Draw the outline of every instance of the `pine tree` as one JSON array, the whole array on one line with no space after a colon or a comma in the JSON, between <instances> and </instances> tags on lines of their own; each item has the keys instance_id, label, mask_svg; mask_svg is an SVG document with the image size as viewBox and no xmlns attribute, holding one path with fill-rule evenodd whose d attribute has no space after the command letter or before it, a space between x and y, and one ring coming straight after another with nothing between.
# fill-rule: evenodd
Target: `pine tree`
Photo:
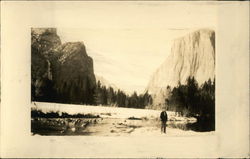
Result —
<instances>
[{"instance_id":1,"label":"pine tree","mask_svg":"<svg viewBox=\"0 0 250 159\"><path fill-rule=\"evenodd\" d=\"M102 103L102 98L101 89L101 85L100 81L98 81L94 91L93 99L94 97L94 104L99 105L103 104Z\"/></svg>"}]
</instances>

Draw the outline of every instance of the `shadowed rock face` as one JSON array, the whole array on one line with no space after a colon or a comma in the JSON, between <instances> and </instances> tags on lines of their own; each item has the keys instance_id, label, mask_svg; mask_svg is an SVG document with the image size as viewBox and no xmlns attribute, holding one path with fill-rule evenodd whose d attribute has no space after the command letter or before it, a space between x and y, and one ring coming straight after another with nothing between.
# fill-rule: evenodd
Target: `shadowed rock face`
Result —
<instances>
[{"instance_id":1,"label":"shadowed rock face","mask_svg":"<svg viewBox=\"0 0 250 159\"><path fill-rule=\"evenodd\" d=\"M193 77L197 80L198 84L202 84L209 79L214 79L215 75L215 33L213 30L203 29L189 34L174 41L171 50L170 54L165 61L157 70L153 75L149 83L147 88L148 92L152 94L154 99L154 104L156 105L165 103L165 98L168 96L169 92L166 86L170 86L172 88L178 85L178 83L185 84L188 77Z\"/></svg>"},{"instance_id":2,"label":"shadowed rock face","mask_svg":"<svg viewBox=\"0 0 250 159\"><path fill-rule=\"evenodd\" d=\"M53 102L74 103L87 103L91 102L95 85L95 79L93 67L93 62L92 58L87 55L84 44L81 42L69 42L61 45L61 41L54 28L44 29L38 29L32 29L31 36L32 34L32 68L32 100L41 101Z\"/></svg>"},{"instance_id":3,"label":"shadowed rock face","mask_svg":"<svg viewBox=\"0 0 250 159\"><path fill-rule=\"evenodd\" d=\"M60 50L62 55L58 58L58 67L56 72L55 87L58 93L62 95L61 99L66 100L72 101L72 103L89 103L94 99L89 99L88 95L89 96L93 95L95 86L95 79L93 67L93 62L92 58L87 55L84 44L80 42L75 42L77 43L66 43L62 45Z\"/></svg>"}]
</instances>

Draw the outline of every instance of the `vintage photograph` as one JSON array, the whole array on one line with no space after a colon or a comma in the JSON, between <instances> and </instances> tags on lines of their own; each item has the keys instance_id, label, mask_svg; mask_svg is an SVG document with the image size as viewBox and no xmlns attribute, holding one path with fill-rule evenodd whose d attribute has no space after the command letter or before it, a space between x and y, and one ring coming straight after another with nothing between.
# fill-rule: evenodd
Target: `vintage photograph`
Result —
<instances>
[{"instance_id":1,"label":"vintage photograph","mask_svg":"<svg viewBox=\"0 0 250 159\"><path fill-rule=\"evenodd\" d=\"M158 29L144 28L99 29L65 28L31 28L31 99L32 103L31 112L31 135L82 135L105 136L185 136L205 134L210 134L215 131L215 32L212 28L186 29L170 29L166 28Z\"/></svg>"},{"instance_id":2,"label":"vintage photograph","mask_svg":"<svg viewBox=\"0 0 250 159\"><path fill-rule=\"evenodd\" d=\"M0 120L0 158L158 158L249 158L249 2L245 1L133 1L64 1L1 1L1 41Z\"/></svg>"}]
</instances>

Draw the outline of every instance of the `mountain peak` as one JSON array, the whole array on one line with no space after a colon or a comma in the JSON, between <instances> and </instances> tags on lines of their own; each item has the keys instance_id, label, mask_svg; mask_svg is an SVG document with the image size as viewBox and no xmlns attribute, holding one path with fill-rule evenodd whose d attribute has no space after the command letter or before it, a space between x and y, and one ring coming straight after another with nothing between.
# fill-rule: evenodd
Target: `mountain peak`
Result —
<instances>
[{"instance_id":1,"label":"mountain peak","mask_svg":"<svg viewBox=\"0 0 250 159\"><path fill-rule=\"evenodd\" d=\"M197 80L198 84L201 84L208 80L209 78L212 79L215 77L215 31L208 29L202 29L195 31L177 39L175 39L171 48L171 52L164 62L156 71L153 75L148 85L147 89L149 93L154 94L158 94L160 90L165 89L168 85L172 88L178 85L178 83L185 84L188 77L193 77Z\"/></svg>"},{"instance_id":2,"label":"mountain peak","mask_svg":"<svg viewBox=\"0 0 250 159\"><path fill-rule=\"evenodd\" d=\"M68 43L64 43L61 47L60 50L62 54L62 55L59 60L62 64L63 63L65 62L67 58L78 58L76 57L81 58L83 55L83 57L87 57L88 56L86 52L85 46L83 42L66 42Z\"/></svg>"},{"instance_id":3,"label":"mountain peak","mask_svg":"<svg viewBox=\"0 0 250 159\"><path fill-rule=\"evenodd\" d=\"M70 42L62 44L60 38L57 34L56 28L32 28L31 33L32 50L31 51L32 55L31 57L32 63L31 67L32 73L32 100L51 102L76 103L90 104L92 101L93 90L95 87L95 79L93 66L93 62L92 58L88 56L83 42Z\"/></svg>"}]
</instances>

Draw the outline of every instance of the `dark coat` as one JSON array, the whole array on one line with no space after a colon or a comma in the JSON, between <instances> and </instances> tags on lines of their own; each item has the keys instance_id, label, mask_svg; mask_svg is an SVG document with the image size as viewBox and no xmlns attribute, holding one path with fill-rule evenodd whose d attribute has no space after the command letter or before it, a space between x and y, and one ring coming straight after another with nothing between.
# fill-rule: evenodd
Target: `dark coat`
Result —
<instances>
[{"instance_id":1,"label":"dark coat","mask_svg":"<svg viewBox=\"0 0 250 159\"><path fill-rule=\"evenodd\" d=\"M162 111L160 115L160 117L162 122L166 122L168 119L167 112L166 111Z\"/></svg>"}]
</instances>

